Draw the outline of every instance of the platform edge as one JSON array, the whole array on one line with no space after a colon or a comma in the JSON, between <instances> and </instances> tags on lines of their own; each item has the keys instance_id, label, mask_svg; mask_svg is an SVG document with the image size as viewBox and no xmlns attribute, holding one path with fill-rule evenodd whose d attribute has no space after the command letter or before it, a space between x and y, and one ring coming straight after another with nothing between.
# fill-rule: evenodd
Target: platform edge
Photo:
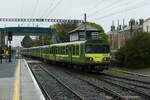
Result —
<instances>
[{"instance_id":1,"label":"platform edge","mask_svg":"<svg viewBox=\"0 0 150 100\"><path fill-rule=\"evenodd\" d=\"M32 79L35 87L37 88L35 89L39 92L37 93L40 94L40 99L42 100L46 100L38 84L31 71L28 65L26 60L24 58L23 60L27 68Z\"/></svg>"}]
</instances>

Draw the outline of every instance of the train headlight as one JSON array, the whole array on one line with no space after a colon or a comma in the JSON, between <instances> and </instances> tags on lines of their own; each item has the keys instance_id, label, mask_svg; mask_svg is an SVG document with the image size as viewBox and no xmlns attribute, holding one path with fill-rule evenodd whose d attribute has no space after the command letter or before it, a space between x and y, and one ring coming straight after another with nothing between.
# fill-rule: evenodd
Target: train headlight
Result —
<instances>
[{"instance_id":1,"label":"train headlight","mask_svg":"<svg viewBox=\"0 0 150 100\"><path fill-rule=\"evenodd\" d=\"M92 57L88 57L87 59L86 57L86 60L91 61L93 61L93 58Z\"/></svg>"},{"instance_id":2,"label":"train headlight","mask_svg":"<svg viewBox=\"0 0 150 100\"><path fill-rule=\"evenodd\" d=\"M110 61L111 58L109 57L105 57L104 56L103 61Z\"/></svg>"}]
</instances>

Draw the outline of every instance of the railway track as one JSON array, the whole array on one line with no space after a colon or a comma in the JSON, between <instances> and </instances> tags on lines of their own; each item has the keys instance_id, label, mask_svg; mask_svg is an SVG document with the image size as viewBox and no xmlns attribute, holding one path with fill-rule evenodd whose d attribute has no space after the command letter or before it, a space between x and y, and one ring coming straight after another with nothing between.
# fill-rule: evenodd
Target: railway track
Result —
<instances>
[{"instance_id":1,"label":"railway track","mask_svg":"<svg viewBox=\"0 0 150 100\"><path fill-rule=\"evenodd\" d=\"M114 75L103 73L105 74L101 74L104 76L111 77L112 78L125 80L130 81L136 82L148 85L150 85L150 82L146 81L143 81L136 79L124 77Z\"/></svg>"},{"instance_id":2,"label":"railway track","mask_svg":"<svg viewBox=\"0 0 150 100\"><path fill-rule=\"evenodd\" d=\"M34 74L34 75L40 86L46 97L47 98L49 98L46 100L84 100L84 98L70 88L66 85L60 80L56 78L56 76L48 72L41 67L40 66L34 65L34 66L33 68L33 64L29 64L29 65L31 69ZM34 67L36 66L36 68Z\"/></svg>"},{"instance_id":3,"label":"railway track","mask_svg":"<svg viewBox=\"0 0 150 100\"><path fill-rule=\"evenodd\" d=\"M111 90L106 90L105 88L99 87L94 86L80 79L74 79L76 78L72 79L76 81L75 84L79 86L77 86L73 85L74 82L72 81L71 83L67 84L67 82L66 83L67 85L75 90L79 93L83 95L85 99L86 100L97 100L101 99L103 100L107 100L113 96L118 100L127 100L118 96L120 95L114 93L110 93ZM107 95L103 96L100 95L102 94L98 92L103 91L105 90L107 93ZM42 67L42 69L49 73L51 73L50 70L47 69ZM51 69L51 71L55 72L56 75L57 72ZM65 78L62 79L65 81L70 81L71 80L65 80ZM69 75L70 76L66 78L70 79L72 78L68 78L71 76ZM56 77L59 77L61 79L59 75ZM65 73L63 76L65 77ZM62 73L60 72L59 72L57 73ZM63 75L61 74L60 74L61 76Z\"/></svg>"},{"instance_id":4,"label":"railway track","mask_svg":"<svg viewBox=\"0 0 150 100\"><path fill-rule=\"evenodd\" d=\"M101 86L94 84L98 82L88 81L90 80L84 80L88 78L87 77L85 78L84 79L82 75L82 78L77 75L73 74L72 73L65 70L65 74L66 73L71 76L83 81L88 84L90 85L97 90L97 91L106 93L109 97L110 95L110 99L111 98L119 100L129 100L130 97L130 99L133 98L140 98L139 96L135 96L133 95L129 96L129 94L127 95L123 95L117 92L112 89L111 89L106 86ZM48 69L51 70L53 69ZM139 99L141 100L143 99Z\"/></svg>"},{"instance_id":5,"label":"railway track","mask_svg":"<svg viewBox=\"0 0 150 100\"><path fill-rule=\"evenodd\" d=\"M32 69L30 68L31 71L34 76L34 77L36 80L44 96L46 100L52 100L48 93L44 88L41 83L38 79L36 75Z\"/></svg>"},{"instance_id":6,"label":"railway track","mask_svg":"<svg viewBox=\"0 0 150 100\"><path fill-rule=\"evenodd\" d=\"M96 75L87 74L72 72L72 71L56 67L54 68L44 64L38 64L38 67L50 76L52 77L52 76L56 78L56 79L61 81L61 83L64 83L66 81L65 85L77 94L81 94L82 95L78 95L82 98L80 99L74 99L77 100L98 100L102 97L104 97L105 98L101 100L104 100L141 100L149 100L150 98L150 96L148 92L146 93L137 89L137 87L140 88L149 90L150 88L146 86L149 86L148 82L142 81L137 80L137 81L133 79L133 80L134 81L130 82L132 79L124 78L122 77L120 78L117 76L106 75L106 74L100 76L100 77ZM91 95L91 97L97 96L96 92L94 96L92 93L93 91L92 92L90 91L91 94L87 95L84 90L84 93L83 91L86 87L87 88L91 89L92 86L99 94L103 94L103 95L96 99L89 99ZM73 89L73 80L77 80L75 79L78 79L76 83L76 84L81 85L82 88L74 87ZM66 73L68 74L67 79L65 79L66 75L64 75L64 78L62 77L65 72ZM67 82L68 80L72 80L69 84ZM133 82L137 82L140 84L131 83ZM61 73L64 72L63 74L57 75L60 73ZM87 84L89 84L85 87L83 87ZM68 78L68 76L73 78ZM51 72L55 72L56 73L51 73ZM83 82L79 82L79 80L81 81ZM61 69L61 71L57 71L60 70ZM81 90L79 89L82 89L82 92ZM87 89L86 93L88 91ZM142 85L145 84L147 85ZM84 85L83 83L84 81ZM125 80L127 81L124 81Z\"/></svg>"},{"instance_id":7,"label":"railway track","mask_svg":"<svg viewBox=\"0 0 150 100\"><path fill-rule=\"evenodd\" d=\"M78 75L72 75L79 79L84 81L91 85L100 91L101 90L102 90L110 94L115 97L120 98L118 99L122 99L124 100L124 99L128 100L125 98L134 98L132 99L137 98L139 98L138 100L140 100L144 99L145 100L149 100L150 96L149 94L144 92L137 89L135 88L138 87L146 89L149 89L149 87L135 84L127 82L123 82L129 85L135 86L133 87L123 86L119 84L115 83L115 80L108 80L108 78L104 79L106 78L95 78L97 79L104 82L120 88L123 90L130 91L133 93L135 93L135 97L134 95L129 96L131 95L127 96L121 96L120 94L113 91L109 89L104 87L100 87L96 85L92 84L95 82L92 82L92 83L86 80L82 79L79 77L76 76ZM143 83L148 84L148 82L140 81L139 80L137 81ZM72 73L71 73L67 71L67 72L70 76ZM129 80L130 80L132 79L127 79ZM135 79L134 82L136 81ZM128 78L124 78L126 79ZM141 99L140 98L141 98L143 99Z\"/></svg>"},{"instance_id":8,"label":"railway track","mask_svg":"<svg viewBox=\"0 0 150 100\"><path fill-rule=\"evenodd\" d=\"M117 87L122 88L122 90L131 91L134 93L136 93L143 97L145 99L143 99L139 99L142 97L139 97L139 96L135 94L133 95L129 95L131 92L129 93L125 93L128 94L128 95L124 95L121 93L119 93L116 91L107 87L108 86L102 86L101 88L101 86L97 84L98 85L92 83L97 83L95 80L95 82L92 80L84 80L88 78L86 75L86 77L81 75L81 76L85 78L78 77L80 76L74 76L77 78L86 82L94 87L100 91L104 91L104 92L109 94L110 95L115 99L122 100L130 100L134 99L139 100L150 100L148 99L147 99L145 98L150 98L148 97L150 97L149 95L144 93L140 91L135 90L132 88L128 88L124 86L122 86L118 84L114 83L110 81L108 81L104 79L99 79L98 78L99 82L101 82L99 81L107 83L111 85L113 85ZM70 73L66 72L71 75L71 73L69 72Z\"/></svg>"}]
</instances>

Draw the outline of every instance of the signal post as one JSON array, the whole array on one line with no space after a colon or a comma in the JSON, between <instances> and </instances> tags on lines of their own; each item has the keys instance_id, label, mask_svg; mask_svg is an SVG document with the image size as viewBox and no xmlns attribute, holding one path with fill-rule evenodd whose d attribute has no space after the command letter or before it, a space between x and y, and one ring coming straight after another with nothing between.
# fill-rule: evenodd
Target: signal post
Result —
<instances>
[{"instance_id":1,"label":"signal post","mask_svg":"<svg viewBox=\"0 0 150 100\"><path fill-rule=\"evenodd\" d=\"M9 46L9 50L8 48L9 52L9 62L12 62L11 57L11 46L12 36L12 32L8 32L8 36Z\"/></svg>"}]
</instances>

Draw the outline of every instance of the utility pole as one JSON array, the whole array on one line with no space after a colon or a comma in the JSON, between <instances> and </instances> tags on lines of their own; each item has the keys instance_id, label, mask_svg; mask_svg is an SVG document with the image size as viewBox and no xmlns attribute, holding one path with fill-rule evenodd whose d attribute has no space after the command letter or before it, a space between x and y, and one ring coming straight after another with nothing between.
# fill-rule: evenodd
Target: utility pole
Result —
<instances>
[{"instance_id":1,"label":"utility pole","mask_svg":"<svg viewBox=\"0 0 150 100\"><path fill-rule=\"evenodd\" d=\"M11 41L9 41L9 62L12 62L11 57Z\"/></svg>"},{"instance_id":2,"label":"utility pole","mask_svg":"<svg viewBox=\"0 0 150 100\"><path fill-rule=\"evenodd\" d=\"M130 33L130 37L132 37L133 29L133 22L131 20L131 26Z\"/></svg>"},{"instance_id":3,"label":"utility pole","mask_svg":"<svg viewBox=\"0 0 150 100\"><path fill-rule=\"evenodd\" d=\"M0 31L0 44L1 42L0 49L0 63L2 63L2 33Z\"/></svg>"},{"instance_id":4,"label":"utility pole","mask_svg":"<svg viewBox=\"0 0 150 100\"><path fill-rule=\"evenodd\" d=\"M85 27L84 25L85 30L84 28L85 34L85 40L87 40L87 28L86 24L87 20L86 22L87 18L86 13L84 15L84 23Z\"/></svg>"},{"instance_id":5,"label":"utility pole","mask_svg":"<svg viewBox=\"0 0 150 100\"><path fill-rule=\"evenodd\" d=\"M12 62L11 57L11 46L12 36L12 32L8 32L8 36L9 46L9 62Z\"/></svg>"}]
</instances>

